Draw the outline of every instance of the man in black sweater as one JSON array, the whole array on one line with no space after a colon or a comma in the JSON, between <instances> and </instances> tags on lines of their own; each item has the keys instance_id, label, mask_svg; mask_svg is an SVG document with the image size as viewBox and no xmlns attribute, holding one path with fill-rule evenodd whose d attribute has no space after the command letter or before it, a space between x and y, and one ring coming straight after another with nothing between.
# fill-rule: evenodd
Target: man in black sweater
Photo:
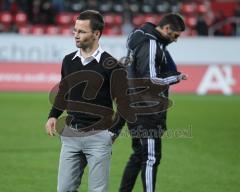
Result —
<instances>
[{"instance_id":1,"label":"man in black sweater","mask_svg":"<svg viewBox=\"0 0 240 192\"><path fill-rule=\"evenodd\" d=\"M187 76L178 72L174 62L166 48L167 45L177 40L177 39L185 29L185 25L183 19L178 14L168 14L163 16L157 27L151 23L147 23L140 28L132 32L129 36L127 44L131 54L132 61L128 73L130 78L149 78L154 85L163 85L168 86L179 82L179 81L187 79ZM137 120L134 122L128 122L128 127L132 136L132 143L133 153L130 157L124 171L119 192L129 192L133 189L137 176L141 170L141 174L144 192L151 192L155 191L155 187L157 170L161 157L161 137L166 129L166 111L158 113L146 114L141 114L137 115ZM135 105L139 107L148 106L148 100L144 102ZM164 97L168 97L168 88L163 92L159 93ZM150 95L144 98L149 98L154 95L149 93ZM136 93L142 90L136 89ZM134 85L130 85L130 86L134 87Z\"/></svg>"},{"instance_id":2,"label":"man in black sweater","mask_svg":"<svg viewBox=\"0 0 240 192\"><path fill-rule=\"evenodd\" d=\"M58 92L56 96L46 124L46 132L51 136L55 135L57 131L61 136L62 147L60 157L58 177L58 192L71 192L78 190L85 167L88 163L89 171L88 190L92 192L107 192L110 159L113 139L117 136L118 130L123 126L124 122L116 123L119 115L115 114L115 120L113 117L112 99L110 89L111 75L117 65L114 68L110 66L108 62L112 63L117 61L111 55L101 49L99 41L104 25L103 17L99 12L89 10L81 13L77 19L73 31L78 51L66 55L63 60L61 72L61 80ZM63 129L57 127L57 120L65 109L68 115L65 121Z\"/></svg>"}]
</instances>

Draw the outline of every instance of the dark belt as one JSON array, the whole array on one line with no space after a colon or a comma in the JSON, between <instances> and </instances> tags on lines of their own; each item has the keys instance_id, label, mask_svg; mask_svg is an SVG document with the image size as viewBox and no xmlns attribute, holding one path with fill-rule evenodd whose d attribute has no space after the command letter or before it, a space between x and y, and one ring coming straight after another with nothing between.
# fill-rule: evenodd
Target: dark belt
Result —
<instances>
[{"instance_id":1,"label":"dark belt","mask_svg":"<svg viewBox=\"0 0 240 192\"><path fill-rule=\"evenodd\" d=\"M74 129L79 130L79 129L84 128L82 124L71 124L68 126L72 129ZM83 130L84 130L85 129L83 129Z\"/></svg>"},{"instance_id":2,"label":"dark belt","mask_svg":"<svg viewBox=\"0 0 240 192\"><path fill-rule=\"evenodd\" d=\"M89 129L83 128L81 125L81 128L78 124L74 124L72 125L68 125L68 128L73 129L71 130L77 134L80 134L82 136L87 136L95 134L100 132L104 130L98 129L91 129L87 128Z\"/></svg>"},{"instance_id":3,"label":"dark belt","mask_svg":"<svg viewBox=\"0 0 240 192\"><path fill-rule=\"evenodd\" d=\"M84 134L89 133L87 132L91 131L91 129L87 129L82 126L83 125L75 124L72 124L68 125L68 128L73 130L72 131L76 133L80 133L81 135L81 133Z\"/></svg>"},{"instance_id":4,"label":"dark belt","mask_svg":"<svg viewBox=\"0 0 240 192\"><path fill-rule=\"evenodd\" d=\"M77 132L85 133L91 131L101 131L101 129L95 129L87 128L89 129L84 128L87 127L82 125L82 124L71 124L67 126L71 129L72 129Z\"/></svg>"}]
</instances>

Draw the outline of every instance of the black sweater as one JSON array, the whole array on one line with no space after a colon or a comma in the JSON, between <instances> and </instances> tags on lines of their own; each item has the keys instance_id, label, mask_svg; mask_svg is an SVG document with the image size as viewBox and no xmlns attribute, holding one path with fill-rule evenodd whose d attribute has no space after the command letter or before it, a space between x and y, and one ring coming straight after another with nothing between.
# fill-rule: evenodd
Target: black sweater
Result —
<instances>
[{"instance_id":1,"label":"black sweater","mask_svg":"<svg viewBox=\"0 0 240 192\"><path fill-rule=\"evenodd\" d=\"M74 59L73 58L76 52L70 54L65 56L63 60L61 72L61 83L60 81L59 89L52 108L49 115L49 118L53 117L58 118L62 114L64 110L67 110L68 118L67 116L66 124L78 125L78 127L86 127L92 125L100 120L102 118L99 116L108 116L112 119L112 114L108 112L113 108L110 87L110 83L111 75L113 71L117 65L113 68L105 67L104 65L107 61L111 61L117 62L111 55L106 52L102 53L99 64L95 59L86 65L83 65L80 58L78 57ZM124 123L122 118L122 122L117 124L113 127L101 127L98 129L109 129L118 135ZM79 106L79 102L84 102L87 106ZM102 110L103 114L100 114ZM99 110L99 108L104 107Z\"/></svg>"}]
</instances>

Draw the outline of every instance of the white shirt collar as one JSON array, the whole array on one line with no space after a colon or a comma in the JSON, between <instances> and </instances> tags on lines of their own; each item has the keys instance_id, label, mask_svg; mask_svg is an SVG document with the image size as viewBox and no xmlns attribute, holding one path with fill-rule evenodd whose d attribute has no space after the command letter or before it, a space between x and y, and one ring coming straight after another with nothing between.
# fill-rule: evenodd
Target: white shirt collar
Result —
<instances>
[{"instance_id":1,"label":"white shirt collar","mask_svg":"<svg viewBox=\"0 0 240 192\"><path fill-rule=\"evenodd\" d=\"M104 52L100 46L99 44L99 46L95 52L90 56L86 58L83 58L81 54L80 49L78 49L78 50L72 59L73 60L77 57L79 57L80 58L82 63L84 66L86 65L95 59L96 59L96 60L99 64L101 57L102 53Z\"/></svg>"}]
</instances>

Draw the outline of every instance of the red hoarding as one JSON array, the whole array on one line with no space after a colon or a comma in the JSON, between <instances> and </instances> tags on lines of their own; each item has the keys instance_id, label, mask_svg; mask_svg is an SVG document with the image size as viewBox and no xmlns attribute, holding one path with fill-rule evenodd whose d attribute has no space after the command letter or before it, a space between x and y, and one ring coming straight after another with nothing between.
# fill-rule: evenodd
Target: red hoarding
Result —
<instances>
[{"instance_id":1,"label":"red hoarding","mask_svg":"<svg viewBox=\"0 0 240 192\"><path fill-rule=\"evenodd\" d=\"M0 64L0 91L50 91L53 86L60 80L60 70L61 66L56 64L26 64L10 63L6 63L4 64Z\"/></svg>"},{"instance_id":2,"label":"red hoarding","mask_svg":"<svg viewBox=\"0 0 240 192\"><path fill-rule=\"evenodd\" d=\"M178 84L171 87L172 92L206 94L210 93L231 94L240 94L240 65L179 65L179 71L188 74L188 80L182 81ZM59 82L60 78L60 64L41 64L33 63L35 64L21 63L2 63L0 66L0 91L50 91L55 84Z\"/></svg>"}]
</instances>

